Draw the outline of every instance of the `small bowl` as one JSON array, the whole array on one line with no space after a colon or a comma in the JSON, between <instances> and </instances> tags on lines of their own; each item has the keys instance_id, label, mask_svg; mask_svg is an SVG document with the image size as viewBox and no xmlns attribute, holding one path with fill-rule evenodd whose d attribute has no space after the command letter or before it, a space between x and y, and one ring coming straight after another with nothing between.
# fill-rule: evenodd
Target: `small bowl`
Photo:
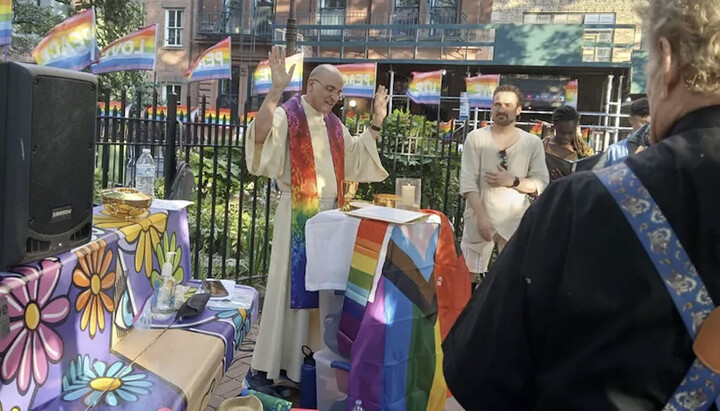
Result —
<instances>
[{"instance_id":1,"label":"small bowl","mask_svg":"<svg viewBox=\"0 0 720 411\"><path fill-rule=\"evenodd\" d=\"M102 203L107 213L115 217L124 218L128 220L146 216L149 209L152 203L152 197L133 188L113 188L111 189L102 190L100 194Z\"/></svg>"}]
</instances>

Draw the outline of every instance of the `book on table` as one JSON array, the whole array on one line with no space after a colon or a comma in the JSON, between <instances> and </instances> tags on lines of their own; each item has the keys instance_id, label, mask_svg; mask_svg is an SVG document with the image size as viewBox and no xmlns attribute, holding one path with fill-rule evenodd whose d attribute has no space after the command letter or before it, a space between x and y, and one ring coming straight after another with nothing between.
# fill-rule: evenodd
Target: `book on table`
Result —
<instances>
[{"instance_id":1,"label":"book on table","mask_svg":"<svg viewBox=\"0 0 720 411\"><path fill-rule=\"evenodd\" d=\"M561 158L549 153L546 153L546 164L549 171L555 169L559 170L562 176L566 176L581 171L591 171L601 158L601 153L591 156L576 160L568 160Z\"/></svg>"}]
</instances>

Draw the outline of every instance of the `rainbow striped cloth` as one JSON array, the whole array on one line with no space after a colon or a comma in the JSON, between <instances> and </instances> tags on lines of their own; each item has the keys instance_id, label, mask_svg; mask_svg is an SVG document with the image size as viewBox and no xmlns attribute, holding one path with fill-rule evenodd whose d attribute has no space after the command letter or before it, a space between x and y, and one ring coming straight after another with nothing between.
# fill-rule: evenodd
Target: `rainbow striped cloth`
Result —
<instances>
[{"instance_id":1,"label":"rainbow striped cloth","mask_svg":"<svg viewBox=\"0 0 720 411\"><path fill-rule=\"evenodd\" d=\"M155 70L157 34L157 24L153 24L116 40L107 45L100 53L99 60L92 68L93 74L98 74L111 72L135 70Z\"/></svg>"},{"instance_id":2,"label":"rainbow striped cloth","mask_svg":"<svg viewBox=\"0 0 720 411\"><path fill-rule=\"evenodd\" d=\"M305 272L307 260L305 233L305 222L319 212L319 201L314 153L309 126L300 95L297 94L281 106L286 113L289 133L288 137L291 167L291 247L290 266L291 288L290 309L318 308L319 301L317 292L308 292L305 287ZM324 116L337 185L337 193L342 193L342 184L345 178L344 167L345 162L344 133L340 119L331 112ZM343 197L338 195L338 205L343 205Z\"/></svg>"},{"instance_id":3,"label":"rainbow striped cloth","mask_svg":"<svg viewBox=\"0 0 720 411\"><path fill-rule=\"evenodd\" d=\"M231 37L228 37L204 51L188 69L185 73L185 78L187 82L200 81L216 79L232 79L232 73L231 42Z\"/></svg>"},{"instance_id":4,"label":"rainbow striped cloth","mask_svg":"<svg viewBox=\"0 0 720 411\"><path fill-rule=\"evenodd\" d=\"M435 280L433 274L440 227L436 224L414 224L393 227L386 249L386 256L382 262L382 276L378 279L374 299L365 306L358 332L352 345L349 396L349 404L360 398L365 410L418 410L439 411L443 410L448 391L442 368L443 358L441 333ZM346 299L355 302L356 294L364 295L368 282L367 266L362 275L352 269ZM353 315L348 304L343 307L340 328L348 328L343 322ZM368 247L367 238L359 232L357 249L362 247L375 253L375 248ZM383 229L376 228L372 242L375 246Z\"/></svg>"},{"instance_id":5,"label":"rainbow striped cloth","mask_svg":"<svg viewBox=\"0 0 720 411\"><path fill-rule=\"evenodd\" d=\"M383 247L383 243L389 224L385 222L363 219L359 225L352 257L348 281L338 333L338 344L341 355L350 358L352 345L356 339L373 286L374 278Z\"/></svg>"},{"instance_id":6,"label":"rainbow striped cloth","mask_svg":"<svg viewBox=\"0 0 720 411\"><path fill-rule=\"evenodd\" d=\"M13 11L12 10L12 0L0 0L0 46L10 44L11 40L12 26Z\"/></svg>"}]
</instances>

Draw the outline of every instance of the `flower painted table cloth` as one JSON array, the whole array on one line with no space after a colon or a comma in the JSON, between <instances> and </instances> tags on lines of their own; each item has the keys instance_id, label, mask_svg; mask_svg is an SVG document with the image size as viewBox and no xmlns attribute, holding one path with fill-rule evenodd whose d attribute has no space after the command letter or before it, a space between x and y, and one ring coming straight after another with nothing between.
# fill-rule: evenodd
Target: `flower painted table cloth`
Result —
<instances>
[{"instance_id":1,"label":"flower painted table cloth","mask_svg":"<svg viewBox=\"0 0 720 411\"><path fill-rule=\"evenodd\" d=\"M153 286L168 251L175 252L173 275L177 281L190 286L188 294L196 293L200 283L191 279L188 224L185 210L150 209L148 213L129 220L106 215L99 206L95 211L92 240L86 245L59 255L15 267L0 273L0 302L6 301L10 322L9 334L0 339L0 410L23 411L37 409L59 410L124 409L157 411L203 409L257 316L258 294L252 287L236 286L233 300L211 302L200 315L179 321L174 318L164 322L154 321L147 330L132 327L153 292Z\"/></svg>"}]
</instances>

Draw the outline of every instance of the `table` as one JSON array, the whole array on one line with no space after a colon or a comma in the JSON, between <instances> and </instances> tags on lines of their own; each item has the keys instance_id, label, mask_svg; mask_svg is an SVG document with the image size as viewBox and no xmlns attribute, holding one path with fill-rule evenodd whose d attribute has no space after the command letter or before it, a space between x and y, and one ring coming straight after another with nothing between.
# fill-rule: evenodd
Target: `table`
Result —
<instances>
[{"instance_id":1,"label":"table","mask_svg":"<svg viewBox=\"0 0 720 411\"><path fill-rule=\"evenodd\" d=\"M443 378L441 343L470 298L470 276L462 256L458 251L450 222L441 213L424 210L431 215L425 221L404 225L395 225L357 219L336 210L330 210L316 215L306 223L307 264L306 269L306 289L320 292L320 310L324 348L316 354L318 405L320 411L346 409L359 398L365 411L414 409L443 410L448 389ZM338 292L343 292L345 296L338 299Z\"/></svg>"},{"instance_id":2,"label":"table","mask_svg":"<svg viewBox=\"0 0 720 411\"><path fill-rule=\"evenodd\" d=\"M108 215L99 207L94 210L92 240L88 244L65 253L16 267L0 274L0 301L7 300L11 324L10 334L0 340L0 410L26 410L33 409L74 410L97 409L168 410L203 409L257 316L258 294L252 287L236 286L236 300L232 302L212 302L200 315L180 321L154 322L144 331L133 326L145 303L153 294L153 284L168 251L177 252L173 265L173 275L178 282L191 286L188 296L198 290L199 282L191 280L189 236L186 211L151 208L147 214L128 220Z\"/></svg>"}]
</instances>

